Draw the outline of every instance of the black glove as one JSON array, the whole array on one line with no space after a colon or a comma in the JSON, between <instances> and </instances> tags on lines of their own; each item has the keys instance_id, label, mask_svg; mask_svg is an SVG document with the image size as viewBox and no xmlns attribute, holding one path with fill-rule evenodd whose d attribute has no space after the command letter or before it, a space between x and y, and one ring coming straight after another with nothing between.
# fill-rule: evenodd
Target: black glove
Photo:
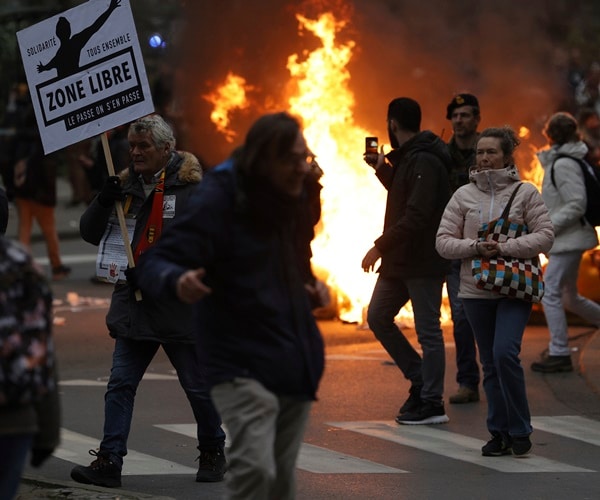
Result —
<instances>
[{"instance_id":1,"label":"black glove","mask_svg":"<svg viewBox=\"0 0 600 500\"><path fill-rule=\"evenodd\" d=\"M126 277L128 283L132 289L137 290L138 288L136 273L136 268L134 267L127 267L124 273Z\"/></svg>"},{"instance_id":2,"label":"black glove","mask_svg":"<svg viewBox=\"0 0 600 500\"><path fill-rule=\"evenodd\" d=\"M98 201L102 206L107 208L113 206L116 201L123 201L126 196L123 192L121 187L120 180L119 176L109 176L106 181L102 189L98 195Z\"/></svg>"},{"instance_id":3,"label":"black glove","mask_svg":"<svg viewBox=\"0 0 600 500\"><path fill-rule=\"evenodd\" d=\"M40 467L44 461L52 455L53 450L49 449L45 449L33 448L31 451L31 458L30 463L32 467Z\"/></svg>"}]
</instances>

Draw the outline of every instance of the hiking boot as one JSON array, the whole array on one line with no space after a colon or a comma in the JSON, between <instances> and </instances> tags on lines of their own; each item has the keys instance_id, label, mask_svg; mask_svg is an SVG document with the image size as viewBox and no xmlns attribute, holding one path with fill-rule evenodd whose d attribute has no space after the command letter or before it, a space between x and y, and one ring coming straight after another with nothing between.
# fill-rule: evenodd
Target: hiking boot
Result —
<instances>
[{"instance_id":1,"label":"hiking boot","mask_svg":"<svg viewBox=\"0 0 600 500\"><path fill-rule=\"evenodd\" d=\"M199 466L196 478L196 482L218 482L223 480L226 469L226 461L223 449L215 449L213 450L201 450L198 458Z\"/></svg>"},{"instance_id":2,"label":"hiking boot","mask_svg":"<svg viewBox=\"0 0 600 500\"><path fill-rule=\"evenodd\" d=\"M511 446L509 440L505 438L500 435L493 435L491 440L486 443L482 448L482 456L497 456L508 455L512 453Z\"/></svg>"},{"instance_id":3,"label":"hiking boot","mask_svg":"<svg viewBox=\"0 0 600 500\"><path fill-rule=\"evenodd\" d=\"M449 400L450 404L465 404L473 402L477 402L480 400L479 391L476 389L472 389L468 387L464 386L460 386L456 394L450 396Z\"/></svg>"},{"instance_id":4,"label":"hiking boot","mask_svg":"<svg viewBox=\"0 0 600 500\"><path fill-rule=\"evenodd\" d=\"M396 417L396 422L405 425L415 425L438 424L449 422L449 418L445 413L443 402L442 404L436 404L424 401L417 409L413 411L402 414Z\"/></svg>"},{"instance_id":5,"label":"hiking boot","mask_svg":"<svg viewBox=\"0 0 600 500\"><path fill-rule=\"evenodd\" d=\"M512 440L512 454L518 457L528 454L532 447L532 444L528 435L523 437L514 437Z\"/></svg>"},{"instance_id":6,"label":"hiking boot","mask_svg":"<svg viewBox=\"0 0 600 500\"><path fill-rule=\"evenodd\" d=\"M562 356L558 356L546 355L548 356L543 356L541 361L532 363L531 368L534 372L548 373L569 372L573 371L573 367L570 355Z\"/></svg>"},{"instance_id":7,"label":"hiking boot","mask_svg":"<svg viewBox=\"0 0 600 500\"><path fill-rule=\"evenodd\" d=\"M63 265L59 265L61 266L54 267L52 270L52 279L56 281L58 281L68 277L71 272L71 268L68 267Z\"/></svg>"},{"instance_id":8,"label":"hiking boot","mask_svg":"<svg viewBox=\"0 0 600 500\"><path fill-rule=\"evenodd\" d=\"M421 406L422 402L420 396L422 385L413 385L409 390L409 397L400 408L399 411L398 416L409 412L413 412L417 410Z\"/></svg>"},{"instance_id":9,"label":"hiking boot","mask_svg":"<svg viewBox=\"0 0 600 500\"><path fill-rule=\"evenodd\" d=\"M121 471L119 467L110 461L108 454L101 451L89 450L89 454L98 457L88 466L76 466L71 471L71 477L74 481L85 484L92 484L97 486L110 487L121 487Z\"/></svg>"}]
</instances>

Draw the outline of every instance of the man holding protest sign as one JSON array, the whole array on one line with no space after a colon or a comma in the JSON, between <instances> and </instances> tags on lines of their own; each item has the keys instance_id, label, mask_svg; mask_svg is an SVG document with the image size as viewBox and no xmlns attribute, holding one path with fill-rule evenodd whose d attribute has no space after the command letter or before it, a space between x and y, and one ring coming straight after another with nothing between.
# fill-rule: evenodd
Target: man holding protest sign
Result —
<instances>
[{"instance_id":1,"label":"man holding protest sign","mask_svg":"<svg viewBox=\"0 0 600 500\"><path fill-rule=\"evenodd\" d=\"M132 164L118 176L110 176L104 187L83 214L80 221L80 231L84 240L99 246L98 275L105 280L116 282L106 322L111 336L115 338L113 363L105 397L104 436L98 451L89 450L97 458L88 466L76 466L70 473L75 481L109 487L121 486L121 473L133 412L134 400L138 384L160 346L164 349L175 369L196 418L199 455L199 469L195 480L201 482L222 481L225 470L224 443L225 437L219 416L210 398L196 355L191 306L182 303L177 298L155 301L148 297L136 300L136 284L127 281L127 253L118 229L119 222L115 214L117 205L122 203L135 259L159 239L164 228L181 215L185 202L201 179L201 166L192 154L175 151L175 138L171 127L157 114L134 121L129 127L128 137Z\"/></svg>"},{"instance_id":2,"label":"man holding protest sign","mask_svg":"<svg viewBox=\"0 0 600 500\"><path fill-rule=\"evenodd\" d=\"M104 436L98 451L89 451L97 458L88 466L76 466L70 476L78 482L111 487L120 486L123 458L126 454L136 390L147 367L160 347L164 349L176 370L197 419L200 456L196 481L222 481L225 469L224 444L225 437L219 416L210 399L196 355L190 308L176 300L155 302L147 298L141 300L133 285L127 282L125 272L138 256L159 238L163 228L181 214L183 204L201 178L200 164L192 154L176 152L172 128L158 115L148 116L154 109L129 0L101 0L84 3L16 33L44 150L48 154L101 133L110 176L104 187L82 216L79 230L85 240L99 246L97 273L100 278L116 283L106 321L110 333L115 339L113 364L105 398ZM115 177L106 132L137 119L129 128L128 138L133 164ZM129 235L133 235L134 257Z\"/></svg>"}]
</instances>

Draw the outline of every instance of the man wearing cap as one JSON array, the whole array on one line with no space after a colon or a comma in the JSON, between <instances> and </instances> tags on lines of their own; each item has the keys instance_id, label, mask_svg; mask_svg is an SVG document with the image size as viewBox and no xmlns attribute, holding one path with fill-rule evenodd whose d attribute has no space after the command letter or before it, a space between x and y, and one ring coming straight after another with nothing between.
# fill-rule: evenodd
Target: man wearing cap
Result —
<instances>
[{"instance_id":1,"label":"man wearing cap","mask_svg":"<svg viewBox=\"0 0 600 500\"><path fill-rule=\"evenodd\" d=\"M453 330L455 342L457 371L456 379L459 386L457 393L449 397L449 403L454 404L463 404L480 401L479 392L480 373L477 361L477 354L476 345L472 329L465 315L462 300L458 296L460 280L460 270L461 260L453 260L450 272L447 276L446 282L454 328ZM480 112L478 100L474 95L466 93L456 94L447 107L446 118L451 121L453 134L448 144L448 150L452 158L452 167L450 173L450 181L453 192L469 182L469 168L475 164L475 149L478 136L477 128L480 122Z\"/></svg>"}]
</instances>

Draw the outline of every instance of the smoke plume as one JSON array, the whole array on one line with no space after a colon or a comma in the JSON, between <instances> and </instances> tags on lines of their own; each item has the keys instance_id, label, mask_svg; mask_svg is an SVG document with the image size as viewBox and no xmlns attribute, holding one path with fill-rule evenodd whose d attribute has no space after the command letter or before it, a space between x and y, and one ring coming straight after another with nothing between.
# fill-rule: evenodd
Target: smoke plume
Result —
<instances>
[{"instance_id":1,"label":"smoke plume","mask_svg":"<svg viewBox=\"0 0 600 500\"><path fill-rule=\"evenodd\" d=\"M411 96L421 103L423 110L423 129L429 129L448 140L451 134L450 124L445 118L447 104L456 92L471 92L479 97L483 127L509 124L515 129L525 125L532 130L532 141L545 144L540 134L545 119L561 106L566 78L558 60L556 39L562 34L552 30L552 19L567 15L543 0L518 1L460 0L453 2L438 0L415 2L411 0L297 1L264 0L253 2L238 0L221 0L217 2L188 2L179 83L188 125L188 144L209 165L222 161L236 144L228 144L210 121L210 105L203 97L221 83L230 71L244 77L253 90L249 95L251 106L233 116L233 127L240 143L249 124L263 112L285 109L290 78L286 65L288 56L294 53L301 55L317 47L319 42L312 34L300 31L296 13L317 17L321 13L330 11L348 23L338 34L340 44L352 40L356 43L349 68L356 104L354 116L357 123L381 137L385 137L385 115L388 102L398 96Z\"/></svg>"}]
</instances>

